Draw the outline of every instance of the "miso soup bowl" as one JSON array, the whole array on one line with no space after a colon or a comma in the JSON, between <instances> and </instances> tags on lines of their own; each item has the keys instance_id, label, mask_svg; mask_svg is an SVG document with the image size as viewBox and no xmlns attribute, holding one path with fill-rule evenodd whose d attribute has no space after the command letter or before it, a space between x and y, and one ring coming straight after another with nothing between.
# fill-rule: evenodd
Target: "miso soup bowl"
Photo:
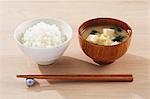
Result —
<instances>
[{"instance_id":1,"label":"miso soup bowl","mask_svg":"<svg viewBox=\"0 0 150 99\"><path fill-rule=\"evenodd\" d=\"M17 44L23 52L24 54L28 56L36 63L42 65L46 65L54 63L61 55L62 57L62 55L68 46L73 34L72 29L70 26L70 25L63 21L58 19L48 18L37 18L39 19L35 19L27 21L23 23L17 27L14 34L14 38L17 43ZM24 34L25 30L29 28L30 27L31 27L36 24L40 22L44 22L50 24L56 24L59 28L60 30L66 34L67 38L67 40L63 43L59 45L53 47L47 48L33 48L25 46L19 42L19 39L23 32Z\"/></svg>"},{"instance_id":2,"label":"miso soup bowl","mask_svg":"<svg viewBox=\"0 0 150 99\"><path fill-rule=\"evenodd\" d=\"M127 51L129 47L131 39L132 34L132 30L130 26L124 22L120 20L111 18L94 18L96 19L92 19L85 22L79 27L78 31L79 35L79 39L80 45L84 53L92 59L93 59L93 61L101 65L105 65L113 63L113 62L124 55ZM85 39L83 38L81 34L88 28L93 26L97 26L98 24L98 26L105 25L114 25L120 27L126 31L128 36L129 36L125 41L117 45L109 46L97 45L89 42Z\"/></svg>"}]
</instances>

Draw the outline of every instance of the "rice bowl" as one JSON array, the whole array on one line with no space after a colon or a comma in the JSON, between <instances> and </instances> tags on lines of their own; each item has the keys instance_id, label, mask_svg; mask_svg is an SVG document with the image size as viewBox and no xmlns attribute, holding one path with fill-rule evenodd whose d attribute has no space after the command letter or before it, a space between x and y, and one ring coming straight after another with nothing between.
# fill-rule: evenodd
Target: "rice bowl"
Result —
<instances>
[{"instance_id":1,"label":"rice bowl","mask_svg":"<svg viewBox=\"0 0 150 99\"><path fill-rule=\"evenodd\" d=\"M69 24L61 20L50 18L38 18L40 19L35 19L27 21L23 23L17 27L14 34L14 38L17 43L17 44L24 53L24 54L28 56L36 63L42 65L46 65L54 63L64 52L68 46L72 38L73 33L72 29ZM54 44L56 45L47 44L47 40L51 40L49 39L47 39L45 43L45 40L39 40L40 39L34 38L34 39L32 38L34 33L31 35L31 38L33 40L28 40L30 37L28 37L30 34L27 35L26 42L32 42L30 43L34 45L29 46L31 45L29 43L29 45L27 44L26 46L24 40L21 40L26 38L23 37L26 32L29 28L32 28L41 22L43 22L53 27L55 27L57 26L62 33L64 33L64 36L58 38L64 39L63 38L65 35L66 39L65 40L60 42L61 43ZM57 31L58 35L58 37L61 33ZM43 46L41 41L44 41ZM37 45L39 42L42 44ZM39 37L39 35L41 33L37 33ZM45 38L41 36L41 39ZM55 38L51 38L52 41ZM34 41L38 40L40 41L37 42ZM30 33L32 31L28 32ZM45 36L48 37L48 36L49 35ZM56 33L52 34L53 35ZM56 26L54 26L55 24ZM37 37L36 35L35 37Z\"/></svg>"}]
</instances>

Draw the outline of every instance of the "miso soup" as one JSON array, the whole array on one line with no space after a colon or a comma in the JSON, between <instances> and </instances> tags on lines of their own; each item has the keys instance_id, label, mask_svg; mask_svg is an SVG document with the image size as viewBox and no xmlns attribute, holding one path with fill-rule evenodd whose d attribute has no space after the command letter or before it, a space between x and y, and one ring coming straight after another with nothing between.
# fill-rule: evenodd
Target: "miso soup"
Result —
<instances>
[{"instance_id":1,"label":"miso soup","mask_svg":"<svg viewBox=\"0 0 150 99\"><path fill-rule=\"evenodd\" d=\"M92 43L99 45L109 46L116 45L120 43L125 41L128 37L128 35L126 31L119 27L115 26L107 25L103 25L105 26L95 26L88 28L81 34L83 38Z\"/></svg>"}]
</instances>

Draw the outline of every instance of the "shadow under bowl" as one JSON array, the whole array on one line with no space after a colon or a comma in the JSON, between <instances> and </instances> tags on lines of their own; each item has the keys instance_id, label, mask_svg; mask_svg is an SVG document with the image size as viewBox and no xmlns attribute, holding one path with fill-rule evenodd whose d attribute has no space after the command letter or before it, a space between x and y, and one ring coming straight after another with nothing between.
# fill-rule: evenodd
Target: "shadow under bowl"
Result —
<instances>
[{"instance_id":1,"label":"shadow under bowl","mask_svg":"<svg viewBox=\"0 0 150 99\"><path fill-rule=\"evenodd\" d=\"M79 27L78 31L79 35L79 39L80 45L84 53L88 56L93 59L93 61L101 65L105 65L113 63L114 61L124 55L127 51L130 44L132 34L132 30L129 25L124 22L123 21L111 18L94 18L96 19L92 19L85 22ZM110 25L120 27L125 30L128 36L128 37L125 41L121 43L116 45L110 46L97 45L89 42L85 39L82 37L82 33L88 28L94 26L100 26L102 25Z\"/></svg>"}]
</instances>

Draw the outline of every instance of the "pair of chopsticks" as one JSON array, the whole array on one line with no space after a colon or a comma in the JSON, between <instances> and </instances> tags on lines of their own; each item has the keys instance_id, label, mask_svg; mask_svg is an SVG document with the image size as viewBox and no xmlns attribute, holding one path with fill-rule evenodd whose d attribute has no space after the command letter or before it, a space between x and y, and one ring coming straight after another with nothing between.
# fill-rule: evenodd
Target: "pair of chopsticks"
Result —
<instances>
[{"instance_id":1,"label":"pair of chopsticks","mask_svg":"<svg viewBox=\"0 0 150 99\"><path fill-rule=\"evenodd\" d=\"M16 75L17 78L30 78L35 79L33 78L38 79L44 79L59 80L63 80L78 81L93 81L108 82L132 82L133 80L133 76L130 74L100 74L102 75L98 74L95 75L91 74L74 74L70 75L72 74L67 75L61 74L52 74L50 75Z\"/></svg>"}]
</instances>

